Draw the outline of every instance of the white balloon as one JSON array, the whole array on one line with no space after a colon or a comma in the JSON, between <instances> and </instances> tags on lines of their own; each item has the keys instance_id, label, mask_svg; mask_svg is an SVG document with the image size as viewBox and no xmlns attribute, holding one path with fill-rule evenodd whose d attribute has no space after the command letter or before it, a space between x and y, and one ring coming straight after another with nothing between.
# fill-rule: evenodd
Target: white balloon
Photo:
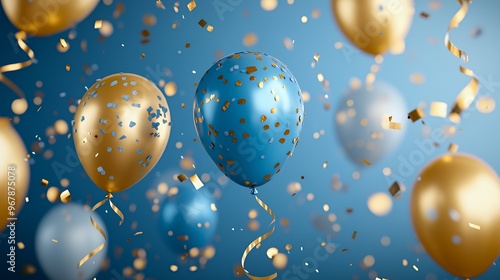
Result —
<instances>
[{"instance_id":1,"label":"white balloon","mask_svg":"<svg viewBox=\"0 0 500 280\"><path fill-rule=\"evenodd\" d=\"M350 159L359 166L373 164L383 159L396 149L403 140L405 133L405 129L408 113L406 104L397 89L386 83L377 82L371 86L364 86L350 91L345 95L336 112L335 119L336 134L344 150ZM389 117L392 117L393 127L395 128L390 128L390 124ZM401 123L401 130L394 129Z\"/></svg>"},{"instance_id":2,"label":"white balloon","mask_svg":"<svg viewBox=\"0 0 500 280\"><path fill-rule=\"evenodd\" d=\"M102 251L95 255L79 268L77 266L80 260L90 252L104 242L104 238L92 225L90 219L91 212L82 205L75 203L57 205L46 213L39 225L36 234L35 247L38 260L44 272L50 280L88 279L92 279L98 272L107 254L107 243ZM96 213L92 213L93 219L103 230L107 234L106 228L102 220Z\"/></svg>"}]
</instances>

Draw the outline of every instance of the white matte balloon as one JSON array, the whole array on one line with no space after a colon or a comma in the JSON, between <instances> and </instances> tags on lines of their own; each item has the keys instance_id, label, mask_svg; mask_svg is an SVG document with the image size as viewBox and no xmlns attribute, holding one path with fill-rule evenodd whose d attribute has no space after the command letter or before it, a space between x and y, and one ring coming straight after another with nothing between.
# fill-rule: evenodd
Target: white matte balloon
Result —
<instances>
[{"instance_id":1,"label":"white matte balloon","mask_svg":"<svg viewBox=\"0 0 500 280\"><path fill-rule=\"evenodd\" d=\"M397 148L404 137L405 133L405 127L407 123L408 110L404 100L396 88L386 83L377 82L371 86L362 86L359 88L350 90L344 97L339 106L336 112L335 121L336 134L344 150L350 159L357 165L364 166L377 163ZM393 128L390 128L390 124L389 117L392 117ZM401 130L397 129L398 124L401 124Z\"/></svg>"},{"instance_id":2,"label":"white matte balloon","mask_svg":"<svg viewBox=\"0 0 500 280\"><path fill-rule=\"evenodd\" d=\"M91 258L78 269L77 265L82 258L97 247L104 242L104 238L92 225L90 219L91 212L82 205L75 203L68 204L61 204L54 207L44 216L39 225L36 234L35 244L37 257L40 264L47 277L52 280L87 279L92 279L98 272L106 256L107 250L107 245L98 253ZM96 213L92 213L93 219L103 230L107 234L105 226L102 220Z\"/></svg>"}]
</instances>

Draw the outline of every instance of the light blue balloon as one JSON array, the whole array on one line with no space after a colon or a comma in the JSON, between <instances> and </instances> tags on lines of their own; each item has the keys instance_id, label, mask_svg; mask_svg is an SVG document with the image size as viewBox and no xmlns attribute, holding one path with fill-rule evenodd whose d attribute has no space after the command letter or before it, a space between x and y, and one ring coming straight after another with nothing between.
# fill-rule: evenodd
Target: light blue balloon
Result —
<instances>
[{"instance_id":1,"label":"light blue balloon","mask_svg":"<svg viewBox=\"0 0 500 280\"><path fill-rule=\"evenodd\" d=\"M345 94L336 111L335 120L335 126L336 134L344 150L349 158L356 164L360 166L367 166L367 162L371 164L375 164L379 162L396 150L404 138L406 127L408 124L408 112L406 104L402 96L396 88L388 84L381 82L377 82L373 85L368 87L364 85L357 89L351 90ZM391 129L389 126L389 119L392 115L392 122L401 124L401 129Z\"/></svg>"},{"instance_id":2,"label":"light blue balloon","mask_svg":"<svg viewBox=\"0 0 500 280\"><path fill-rule=\"evenodd\" d=\"M161 235L166 242L169 248L178 253L183 253L194 247L201 248L209 244L213 237L216 231L218 220L217 212L211 210L211 205L214 201L210 193L202 189L196 190L188 180L187 183L181 185L177 194L171 197L166 198L160 209L160 219Z\"/></svg>"},{"instance_id":3,"label":"light blue balloon","mask_svg":"<svg viewBox=\"0 0 500 280\"><path fill-rule=\"evenodd\" d=\"M292 154L299 140L299 136L303 125L304 109L301 90L295 78L285 65L275 58L266 54L255 52L240 52L228 56L215 63L204 75L198 85L194 101L194 120L198 135L206 151L222 172L232 180L240 185L248 187L255 187L267 183L275 174L279 173L285 162Z\"/></svg>"},{"instance_id":4,"label":"light blue balloon","mask_svg":"<svg viewBox=\"0 0 500 280\"><path fill-rule=\"evenodd\" d=\"M43 270L49 279L56 280L69 280L92 279L98 272L107 254L107 244L104 249L95 255L79 268L76 267L81 259L97 247L104 242L104 238L92 225L90 219L91 212L82 205L75 203L61 204L54 207L44 216L39 225L36 234L35 247L38 260ZM92 213L93 219L103 230L107 234L106 228L102 220L96 213Z\"/></svg>"}]
</instances>

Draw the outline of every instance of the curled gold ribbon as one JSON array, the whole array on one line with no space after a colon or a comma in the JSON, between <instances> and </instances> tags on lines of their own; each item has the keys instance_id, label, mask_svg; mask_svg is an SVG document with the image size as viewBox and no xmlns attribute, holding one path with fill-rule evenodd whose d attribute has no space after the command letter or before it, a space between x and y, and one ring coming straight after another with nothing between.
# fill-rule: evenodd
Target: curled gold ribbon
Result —
<instances>
[{"instance_id":1,"label":"curled gold ribbon","mask_svg":"<svg viewBox=\"0 0 500 280\"><path fill-rule=\"evenodd\" d=\"M276 272L270 275L260 277L251 275L246 271L244 263L247 256L255 247L260 246L261 242L266 239L272 235L275 229L275 222L276 218L272 210L261 200L255 195L254 195L257 202L272 218L271 224L273 228L267 232L251 242L247 247L244 252L241 259L241 264L244 271L247 277L254 280L271 280L277 278L277 274Z\"/></svg>"},{"instance_id":2,"label":"curled gold ribbon","mask_svg":"<svg viewBox=\"0 0 500 280\"><path fill-rule=\"evenodd\" d=\"M4 84L21 98L25 98L24 94L20 88L16 84L6 77L3 73L8 72L14 71L30 66L33 62L35 58L34 52L28 46L24 41L26 38L26 34L24 31L20 31L15 34L15 37L20 48L28 55L30 59L26 61L22 62L14 63L6 65L0 67L0 82Z\"/></svg>"},{"instance_id":3,"label":"curled gold ribbon","mask_svg":"<svg viewBox=\"0 0 500 280\"><path fill-rule=\"evenodd\" d=\"M77 266L77 268L79 268L84 264L92 257L101 251L105 246L107 240L107 236L101 227L96 223L92 217L93 216L90 216L90 220L93 227L103 236L104 240L104 242L89 253L80 260ZM124 220L124 216L120 209L113 204L111 200L114 196L110 193L108 193L105 198L94 205L91 212L93 212L99 208L108 201L112 209L121 219L120 223L118 224L120 225L122 224Z\"/></svg>"},{"instance_id":4,"label":"curled gold ribbon","mask_svg":"<svg viewBox=\"0 0 500 280\"><path fill-rule=\"evenodd\" d=\"M479 81L473 71L463 66L460 66L460 72L465 75L471 78L471 80L460 92L457 97L450 113L450 120L456 123L460 122L460 114L470 106L476 97L479 89ZM454 56L467 62L468 58L467 54L452 43L449 38L449 34L451 30L457 28L466 15L468 10L468 5L473 1L469 0L457 0L461 5L461 7L453 17L449 23L448 30L444 38L444 42L446 47Z\"/></svg>"}]
</instances>

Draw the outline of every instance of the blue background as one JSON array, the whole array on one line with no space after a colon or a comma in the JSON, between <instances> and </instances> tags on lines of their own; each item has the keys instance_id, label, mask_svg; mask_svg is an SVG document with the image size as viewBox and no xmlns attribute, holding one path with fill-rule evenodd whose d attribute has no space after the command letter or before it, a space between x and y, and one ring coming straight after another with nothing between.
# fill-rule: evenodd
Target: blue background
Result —
<instances>
[{"instance_id":1,"label":"blue background","mask_svg":"<svg viewBox=\"0 0 500 280\"><path fill-rule=\"evenodd\" d=\"M42 141L45 145L42 151L32 155L29 199L19 216L16 239L23 242L27 248L17 251L17 267L32 264L38 269L34 275L6 274L6 239L0 239L2 279L45 279L34 253L34 233L42 217L53 205L41 196L47 191L39 182L43 178L62 190L59 180L67 177L73 200L92 205L104 197L104 193L94 186L75 157L73 139L57 134L55 144L50 144L45 132L57 119L73 120L68 105L74 105L96 79L118 72L130 72L145 76L156 83L175 81L178 90L176 95L168 98L172 119L171 139L162 159L146 178L125 192L115 195L114 203L124 211L125 223L119 228L117 218L107 206L98 210L109 231L109 267L97 275L97 279L128 279L118 275L133 263L132 250L139 248L146 249L148 264L142 274L147 279L234 279L233 271L248 243L266 231L270 218L257 205L247 189L230 182L219 184L217 178L222 175L198 142L192 119L192 104L196 83L217 58L217 50L225 55L239 51L250 50L268 53L286 64L304 90L310 93L310 101L305 104L306 114L300 142L293 156L278 175L260 191L260 196L274 211L278 219L276 232L247 258L246 269L257 275L270 274L275 270L265 253L268 247L276 247L288 256L288 270L314 256L314 249L329 236L338 249L325 261L317 263L319 272L307 273L308 279L372 279L376 276L392 279L452 279L456 278L436 265L420 246L413 230L409 213L409 191L416 176L425 163L446 152L450 142L459 144L459 150L479 157L500 171L500 150L496 148L499 136L495 129L500 113L481 114L472 106L457 129L421 161L410 160L420 148L416 143L432 139L424 130L440 131L452 125L448 121L427 115L424 119L427 124L403 122L408 128L403 144L383 162L361 169L349 162L333 132L334 111L353 76L363 79L374 60L347 43L332 18L329 1L296 0L293 6L282 0L273 12L263 11L259 1L242 1L219 17L211 1L197 1L197 8L190 13L186 7L188 1L182 0L176 14L173 1L164 1L167 10L157 8L154 1L122 1L126 10L116 20L112 15L119 1L106 5L101 2L93 13L76 27L77 37L68 40L68 31L46 38L29 38L28 44L35 52L38 63L25 69L7 74L26 93L30 106L16 126L30 152ZM457 70L461 62L444 47L443 40L449 20L459 8L456 1L427 1L416 1L416 12L406 43L406 52L398 56L387 56L376 78L393 84L400 90L412 110L421 102L443 101L451 106L457 94L469 80ZM178 184L172 179L173 173L210 174L211 180L205 185L221 189L222 196L216 201L219 224L213 243L217 253L202 271L190 272L188 268L197 261L180 262L179 256L170 251L160 237L157 212L152 212L153 203L145 194L166 179L170 186ZM499 92L498 47L500 40L498 33L500 1L477 1L472 4L465 20L451 35L452 41L469 54L469 66L484 82L479 95L494 97ZM394 200L391 214L381 218L372 214L366 205L370 194L387 191L394 178L387 178L381 172L388 166L406 188L400 200ZM2 11L0 15L0 65L26 60L26 55L12 43L16 31ZM16 98L5 86L0 85L0 115L14 117L9 105ZM97 19L109 20L114 26L113 34L103 40L93 26ZM248 213L252 208L258 211L259 231L251 231L247 229ZM333 174L338 174L346 187L345 191L335 191L330 187ZM193 158L196 170L183 171L180 166L181 156ZM258 43L251 47L243 46L242 39L250 31L257 35ZM480 279L500 279L500 268L493 265ZM65 54L55 50L60 38L66 38L71 47ZM300 182L302 190L292 197L286 190L290 182ZM326 216L334 212L341 230L335 234ZM366 254L375 257L375 266L363 270L361 263ZM421 73L425 78L424 84L412 84L409 79L411 73ZM147 14L156 15L156 26L144 26L142 17ZM60 179L53 168L54 163L66 166L67 170ZM142 29L150 30L149 44L140 44ZM32 102L37 92L44 92L41 109ZM315 76L321 72L330 83L326 90ZM197 24L202 18L215 28L209 32ZM285 36L294 40L294 50L288 50L283 43ZM315 68L310 68L314 53L322 54ZM380 238L387 235L391 241L390 246L381 246ZM83 53L79 45L83 39L87 41L88 51ZM404 160L410 161L410 170L402 175ZM54 155L50 160L43 157L44 150L52 150ZM428 8L430 3L439 2L442 8L435 10ZM334 49L335 42L344 42L344 50ZM290 221L288 228L280 225L282 217ZM174 263L180 267L174 274L168 267ZM312 11L320 9L320 17L313 20ZM354 171L362 173L358 181L351 178ZM471 36L471 30L482 29L480 36ZM94 68L91 74L84 72L84 64ZM314 139L313 132L325 131L319 139ZM305 199L308 193L315 194L312 202ZM330 206L329 214L323 211L323 203ZM144 232L127 243L136 231ZM421 12L429 13L429 19L419 17ZM305 15L310 19L305 25L300 19ZM284 249L286 243L293 246L289 253ZM350 238L355 229L358 233L356 240ZM324 110L324 103L330 103L332 109ZM136 205L137 211L129 211L131 203ZM183 148L176 148L175 142L183 142ZM36 81L43 81L43 87L37 88ZM408 259L408 266L402 266L402 259ZM66 63L71 65L71 71L64 70ZM353 208L353 213L346 213L346 208ZM176 21L177 29L170 28ZM321 167L326 160L329 166Z\"/></svg>"}]
</instances>

